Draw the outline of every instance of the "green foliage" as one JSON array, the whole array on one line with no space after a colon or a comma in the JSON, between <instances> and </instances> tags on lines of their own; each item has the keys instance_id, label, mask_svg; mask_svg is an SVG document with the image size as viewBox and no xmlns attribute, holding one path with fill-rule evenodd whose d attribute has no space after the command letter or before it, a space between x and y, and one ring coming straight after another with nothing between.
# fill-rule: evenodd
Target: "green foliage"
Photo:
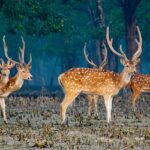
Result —
<instances>
[{"instance_id":1,"label":"green foliage","mask_svg":"<svg viewBox=\"0 0 150 150\"><path fill-rule=\"evenodd\" d=\"M118 4L117 0L102 0L105 22L105 26L102 28L100 28L99 24L95 25L89 13L89 9L92 9L97 20L99 20L99 17L97 13L97 0L41 0L4 0L0 10L0 23L1 21L0 29L1 33L7 32L10 33L19 33L28 35L33 36L33 35L40 36L48 36L50 40L47 49L46 47L45 52L63 53L65 52L74 53L78 54L83 48L84 42L95 39L100 39L105 38L106 27L110 25L110 31L111 36L115 38L119 38L125 35L124 24L123 16L121 8ZM138 8L137 13L138 21L141 27L145 39L150 39L149 33L148 22L150 22L150 18L149 14L144 12L149 9L150 3L149 1L143 0ZM48 47L54 47L55 48L49 49ZM70 42L66 43L66 41L67 40Z\"/></svg>"},{"instance_id":2,"label":"green foliage","mask_svg":"<svg viewBox=\"0 0 150 150\"><path fill-rule=\"evenodd\" d=\"M150 31L149 25L150 23L150 1L148 0L143 0L140 4L138 8L136 13L137 15L138 24L140 27L142 34L143 40L145 40L150 41L150 33L149 35Z\"/></svg>"},{"instance_id":3,"label":"green foliage","mask_svg":"<svg viewBox=\"0 0 150 150\"><path fill-rule=\"evenodd\" d=\"M111 0L113 1L107 0L105 0L104 3L104 8L103 8L104 10L106 23L109 27L110 25L110 30L112 37L122 37L122 36L124 33L124 23L122 11L120 7L118 5L117 0Z\"/></svg>"},{"instance_id":4,"label":"green foliage","mask_svg":"<svg viewBox=\"0 0 150 150\"><path fill-rule=\"evenodd\" d=\"M52 0L42 0L44 1L36 0L6 0L3 6L3 10L4 14L8 20L8 31L14 33L19 32L23 33L24 32L30 35L35 35L33 34L40 35L46 35L51 33L52 32L63 32L64 24L63 15L62 17L61 13L56 13L57 8L59 10L60 9L59 6L61 7L56 1ZM59 7L56 8L56 5L57 6Z\"/></svg>"}]
</instances>

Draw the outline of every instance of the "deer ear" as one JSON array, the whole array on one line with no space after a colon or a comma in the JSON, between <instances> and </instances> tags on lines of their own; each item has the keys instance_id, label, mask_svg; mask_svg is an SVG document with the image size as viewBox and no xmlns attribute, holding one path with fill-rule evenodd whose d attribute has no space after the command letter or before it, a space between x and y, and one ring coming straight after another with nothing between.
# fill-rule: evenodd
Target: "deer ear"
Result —
<instances>
[{"instance_id":1,"label":"deer ear","mask_svg":"<svg viewBox=\"0 0 150 150\"><path fill-rule=\"evenodd\" d=\"M123 66L125 66L125 61L122 57L120 60L120 61Z\"/></svg>"}]
</instances>

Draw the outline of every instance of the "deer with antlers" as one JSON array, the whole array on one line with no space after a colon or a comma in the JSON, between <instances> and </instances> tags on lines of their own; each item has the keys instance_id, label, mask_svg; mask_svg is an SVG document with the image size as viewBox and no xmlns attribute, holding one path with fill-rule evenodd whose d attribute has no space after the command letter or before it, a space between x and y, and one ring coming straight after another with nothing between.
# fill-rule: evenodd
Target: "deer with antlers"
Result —
<instances>
[{"instance_id":1,"label":"deer with antlers","mask_svg":"<svg viewBox=\"0 0 150 150\"><path fill-rule=\"evenodd\" d=\"M13 77L11 77L6 85L2 88L0 88L0 107L1 105L4 121L5 123L9 122L7 120L5 109L5 98L13 92L17 91L18 90L22 87L24 80L32 80L32 75L30 73L32 58L31 53L30 55L30 59L27 65L24 60L25 45L25 42L23 38L24 37L21 37L23 46L20 49L19 59L20 61L18 62L14 60L8 56L8 49L6 43L5 38L4 36L3 41L5 55L9 61L10 61L16 64L17 70L17 74Z\"/></svg>"},{"instance_id":2,"label":"deer with antlers","mask_svg":"<svg viewBox=\"0 0 150 150\"><path fill-rule=\"evenodd\" d=\"M139 58L141 54L142 48L142 44L140 31L138 27L137 26L137 30L139 35L139 42L137 39L136 41L138 48L135 54L133 55L132 60L128 59L123 51L121 45L120 48L121 53L117 52L113 47L112 44L113 40L111 39L110 41L109 36L109 27L107 27L106 37L110 50L115 54L120 57L120 61L124 67L124 68L121 73L114 73L109 71L103 72L98 69L94 68L74 68L60 75L58 79L60 84L65 92L65 96L61 104L60 105L60 114L62 123L66 122L65 121L66 115L66 110L68 107L73 101L81 92L87 94L99 95L103 96L106 108L107 114L107 120L108 124L111 120L112 101L115 94L116 96L120 90L125 87L129 84L132 74L136 71L136 66L139 61L140 61Z\"/></svg>"},{"instance_id":3,"label":"deer with antlers","mask_svg":"<svg viewBox=\"0 0 150 150\"><path fill-rule=\"evenodd\" d=\"M104 57L102 62L101 62L99 66L98 66L91 60L89 60L88 55L86 52L87 43L85 43L84 48L84 55L87 62L89 64L94 68L96 68L100 70L101 71L105 71L105 70L104 68L107 63L108 59L107 61L107 49L105 44L103 41L103 52L102 52ZM98 116L97 106L97 102L99 97L98 95L92 95L94 96L90 95L87 95L88 103L89 101L88 112L88 116L91 116L92 110L92 104L94 101L94 116Z\"/></svg>"}]
</instances>

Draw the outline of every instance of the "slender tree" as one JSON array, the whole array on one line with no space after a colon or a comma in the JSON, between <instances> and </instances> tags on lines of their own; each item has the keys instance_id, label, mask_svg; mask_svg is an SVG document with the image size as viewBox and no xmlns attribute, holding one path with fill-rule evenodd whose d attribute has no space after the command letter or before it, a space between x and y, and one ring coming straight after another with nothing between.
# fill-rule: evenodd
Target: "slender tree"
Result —
<instances>
[{"instance_id":1,"label":"slender tree","mask_svg":"<svg viewBox=\"0 0 150 150\"><path fill-rule=\"evenodd\" d=\"M97 13L99 17L99 20L100 30L104 30L105 28L104 11L103 13L103 11L102 0L97 0ZM97 40L96 43L99 55L101 55L101 59L102 61L104 57L102 53L103 48L103 44L107 44L106 43L104 36L103 39L102 37L100 42L99 44Z\"/></svg>"}]
</instances>

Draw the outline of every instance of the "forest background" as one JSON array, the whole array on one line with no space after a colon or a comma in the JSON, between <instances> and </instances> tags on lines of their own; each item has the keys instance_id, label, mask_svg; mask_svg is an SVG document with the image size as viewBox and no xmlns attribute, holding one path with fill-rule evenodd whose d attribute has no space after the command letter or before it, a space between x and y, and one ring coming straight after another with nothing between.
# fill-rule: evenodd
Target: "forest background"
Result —
<instances>
[{"instance_id":1,"label":"forest background","mask_svg":"<svg viewBox=\"0 0 150 150\"><path fill-rule=\"evenodd\" d=\"M93 60L98 66L103 58L103 43L106 43L105 38L106 27L110 26L110 36L113 37L113 45L118 51L120 43L130 59L137 48L137 46L134 39L137 38L136 27L138 25L141 31L143 40L143 51L141 57L141 61L138 70L141 73L149 74L150 66L149 57L150 59L150 30L149 26L150 22L150 0L0 0L0 40L5 35L9 51L9 55L16 60L18 59L18 54L19 46L21 46L21 41L20 36L23 35L26 45L25 60L29 60L29 54L32 53L33 60L31 72L34 80L25 82L23 89L34 90L47 90L51 92L57 91L61 89L58 83L58 75L70 68L77 67L90 67L86 62L83 53L84 42L87 42L87 51L89 54L89 58ZM120 72L122 68L118 59L112 52L108 50L108 65L105 67L116 72ZM4 57L2 39L0 41L0 57ZM11 77L15 74L17 70L12 70Z\"/></svg>"}]
</instances>

